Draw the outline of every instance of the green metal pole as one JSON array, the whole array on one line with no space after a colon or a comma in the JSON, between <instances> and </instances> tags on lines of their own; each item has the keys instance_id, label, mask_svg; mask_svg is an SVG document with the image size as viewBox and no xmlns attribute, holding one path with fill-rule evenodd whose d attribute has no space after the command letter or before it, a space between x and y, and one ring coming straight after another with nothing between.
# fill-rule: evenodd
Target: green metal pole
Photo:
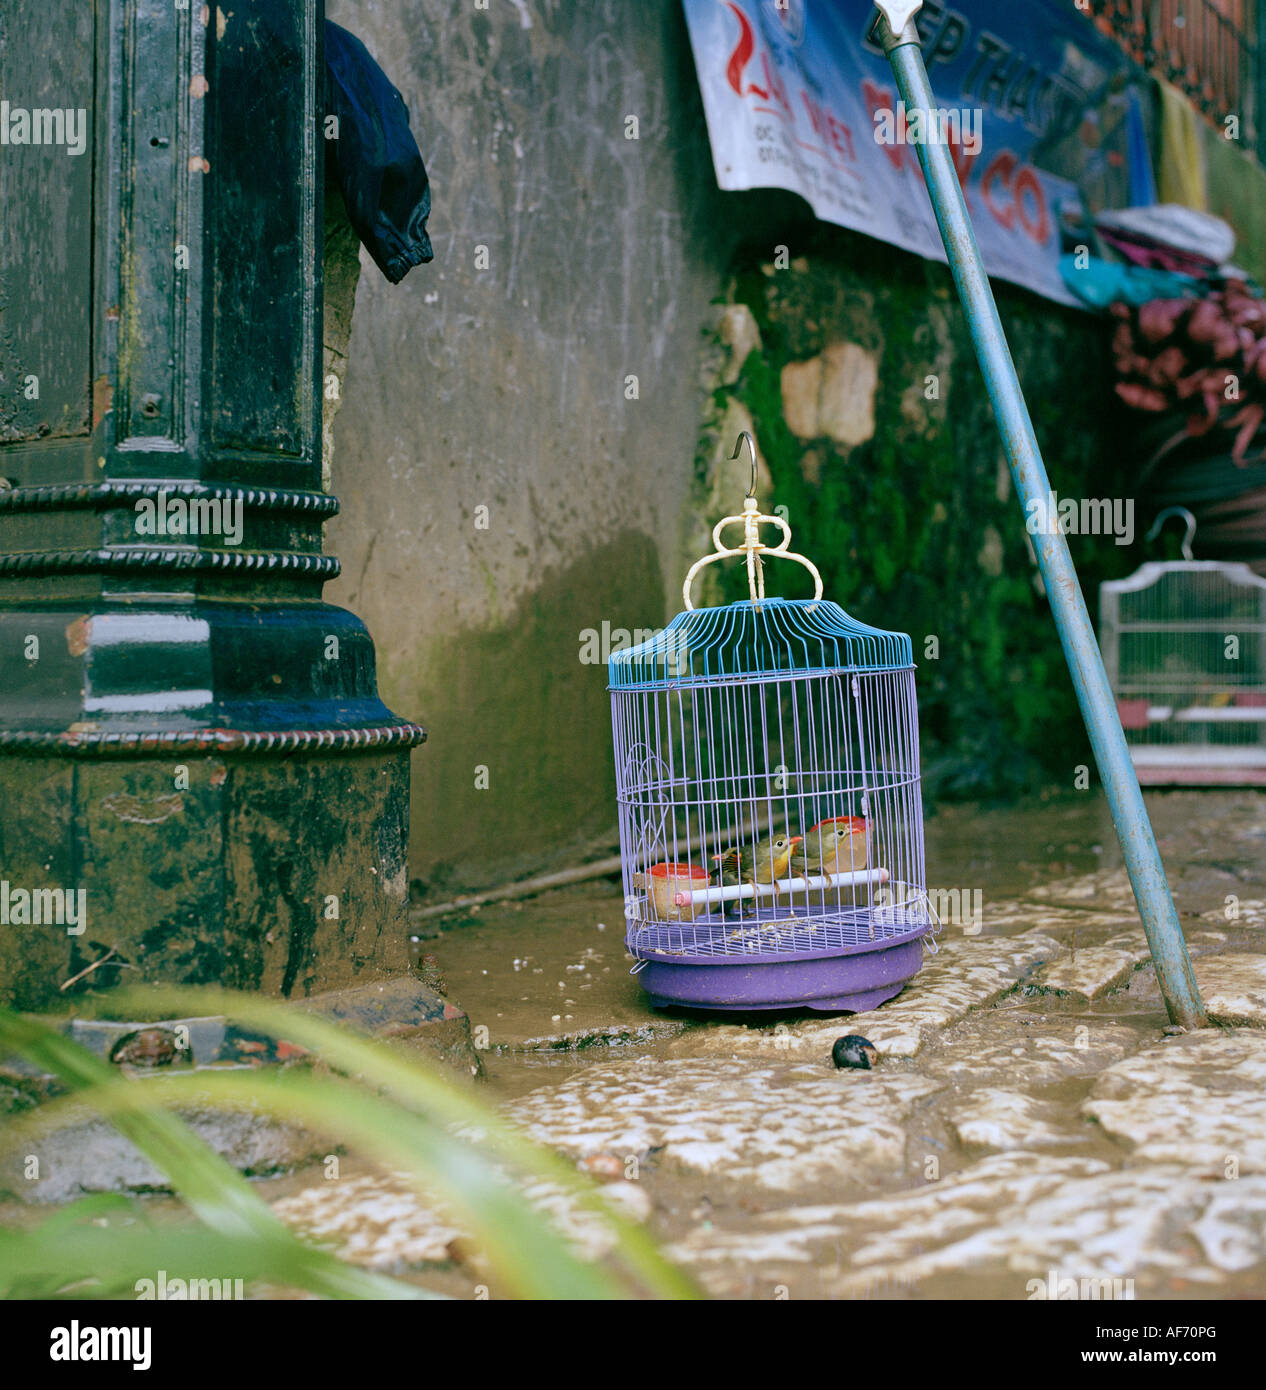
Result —
<instances>
[{"instance_id":1,"label":"green metal pole","mask_svg":"<svg viewBox=\"0 0 1266 1390\"><path fill-rule=\"evenodd\" d=\"M1207 1027L1207 1018L1149 819L1066 539L1056 526L1052 533L1033 536L1039 567L1105 790L1170 1020L1189 1028ZM948 145L925 139L918 144L919 157L954 279L963 304L1019 499L1029 515L1029 502L1050 496L1049 480L971 224ZM908 111L924 112L923 130L935 130L928 116L936 109L914 20L923 0L878 0L880 37Z\"/></svg>"},{"instance_id":2,"label":"green metal pole","mask_svg":"<svg viewBox=\"0 0 1266 1390\"><path fill-rule=\"evenodd\" d=\"M378 694L373 640L362 621L321 597L340 565L324 552L322 527L339 505L322 487L324 157L324 28L322 0L253 0L215 12L177 0L46 0L31 6L0 1L0 96L79 119L83 148L5 143L0 158L0 882L83 905L70 931L36 915L28 928L0 926L0 1005L36 1011L65 1009L71 983L100 997L122 982L212 983L300 996L405 971L410 754L426 731L389 711Z\"/></svg>"}]
</instances>

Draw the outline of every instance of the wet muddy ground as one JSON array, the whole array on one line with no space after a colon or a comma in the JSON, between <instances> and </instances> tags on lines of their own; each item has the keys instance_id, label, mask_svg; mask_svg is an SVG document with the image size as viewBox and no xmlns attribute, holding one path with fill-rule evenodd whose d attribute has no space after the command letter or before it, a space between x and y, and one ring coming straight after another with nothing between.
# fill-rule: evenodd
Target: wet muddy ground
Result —
<instances>
[{"instance_id":1,"label":"wet muddy ground","mask_svg":"<svg viewBox=\"0 0 1266 1390\"><path fill-rule=\"evenodd\" d=\"M650 1009L624 952L619 884L605 880L428 924L424 948L438 959L450 997L466 1009L485 1069L479 1090L534 1137L608 1179L603 1193L643 1223L709 1294L729 1298L924 1299L1059 1296L1221 1298L1266 1296L1266 796L1244 792L1150 794L1148 800L1190 951L1216 1027L1186 1035L1169 1027L1104 802L1086 795L989 811L952 807L927 821L928 886L980 895L980 916L946 924L936 952L899 996L865 1015L726 1018ZM456 1226L397 1179L351 1154L331 1182L319 1163L258 1185L282 1217L364 1263L458 1298L498 1289ZM530 1192L596 1260L609 1238L548 1190ZM834 1039L858 1031L882 1054L874 1071L836 1071L829 1061ZM159 1196L146 1201L157 1219L177 1218L175 1202ZM38 1213L13 1209L0 1218L31 1221Z\"/></svg>"},{"instance_id":2,"label":"wet muddy ground","mask_svg":"<svg viewBox=\"0 0 1266 1390\"><path fill-rule=\"evenodd\" d=\"M899 997L865 1015L734 1020L651 1010L624 954L619 886L605 881L443 921L427 934L453 997L467 1010L486 1065L485 1092L540 1141L610 1174L609 1196L648 1225L711 1294L737 1298L1026 1298L1075 1286L1083 1296L1190 1297L1266 1296L1266 799L1255 793L1187 793L1148 796L1190 950L1217 1028L1185 1035L1169 1028L1104 803L1088 795L996 811L947 810L927 822L929 886L982 892L980 920L946 924L937 953ZM466 1297L483 1276L452 1261L454 1230L390 1178L352 1165L336 1185L299 1173L272 1188L286 1218L342 1244L351 1257ZM883 1054L875 1071L835 1071L829 1060L834 1038L864 1032Z\"/></svg>"}]
</instances>

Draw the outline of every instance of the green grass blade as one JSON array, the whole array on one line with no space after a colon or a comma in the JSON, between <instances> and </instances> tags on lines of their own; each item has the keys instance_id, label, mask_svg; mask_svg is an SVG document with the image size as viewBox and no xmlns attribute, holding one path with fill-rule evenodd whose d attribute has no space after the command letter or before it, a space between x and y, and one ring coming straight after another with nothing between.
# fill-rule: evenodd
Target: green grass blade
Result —
<instances>
[{"instance_id":1,"label":"green grass blade","mask_svg":"<svg viewBox=\"0 0 1266 1390\"><path fill-rule=\"evenodd\" d=\"M530 1141L479 1099L423 1063L403 1055L399 1049L331 1023L290 1004L217 990L183 988L130 991L112 996L119 1008L135 1010L137 1017L222 1015L304 1047L332 1066L389 1094L400 1104L429 1117L435 1124L465 1129L478 1135L479 1141L518 1171L555 1184L574 1194L578 1206L597 1214L618 1234L620 1262L652 1297L687 1300L701 1296L693 1282L663 1256L646 1230L628 1218L612 1212L592 1184L580 1177L573 1165Z\"/></svg>"},{"instance_id":2,"label":"green grass blade","mask_svg":"<svg viewBox=\"0 0 1266 1390\"><path fill-rule=\"evenodd\" d=\"M157 1283L160 1270L169 1278L216 1278L231 1282L241 1278L247 1293L256 1292L260 1283L282 1288L302 1288L307 1281L302 1265L295 1265L286 1253L255 1239L227 1236L181 1218L154 1226L139 1217L124 1225L54 1227L55 1218L27 1231L0 1230L0 1295L10 1298L138 1298L138 1283L146 1278ZM417 1288L415 1297L439 1297Z\"/></svg>"},{"instance_id":3,"label":"green grass blade","mask_svg":"<svg viewBox=\"0 0 1266 1390\"><path fill-rule=\"evenodd\" d=\"M527 1203L508 1178L473 1148L434 1123L342 1079L294 1070L174 1075L146 1087L164 1092L168 1104L194 1101L219 1106L254 1103L276 1117L317 1129L401 1172L421 1196L443 1204L451 1217L465 1227L513 1296L556 1299L627 1298L633 1291L608 1271L576 1256L547 1218Z\"/></svg>"},{"instance_id":4,"label":"green grass blade","mask_svg":"<svg viewBox=\"0 0 1266 1390\"><path fill-rule=\"evenodd\" d=\"M289 1280L315 1293L338 1297L413 1298L421 1295L413 1287L354 1268L299 1241L230 1165L196 1137L178 1117L156 1106L157 1096L148 1094L148 1088L125 1079L108 1064L44 1024L0 1008L0 1053L18 1053L34 1064L57 1075L72 1094L95 1106L110 1108L113 1125L164 1173L187 1206L202 1223L226 1237L252 1240L274 1253ZM31 1122L51 1108L45 1105L14 1127Z\"/></svg>"}]
</instances>

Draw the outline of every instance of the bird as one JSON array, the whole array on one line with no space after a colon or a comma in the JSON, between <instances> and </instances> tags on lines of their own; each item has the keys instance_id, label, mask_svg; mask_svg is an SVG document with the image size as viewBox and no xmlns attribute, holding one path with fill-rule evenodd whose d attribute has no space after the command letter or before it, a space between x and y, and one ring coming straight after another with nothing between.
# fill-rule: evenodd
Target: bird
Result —
<instances>
[{"instance_id":1,"label":"bird","mask_svg":"<svg viewBox=\"0 0 1266 1390\"><path fill-rule=\"evenodd\" d=\"M868 823L864 818L846 816L826 819L813 826L804 838L802 848L793 854L791 868L795 875L826 875L856 871L865 868L868 860Z\"/></svg>"},{"instance_id":2,"label":"bird","mask_svg":"<svg viewBox=\"0 0 1266 1390\"><path fill-rule=\"evenodd\" d=\"M715 886L731 887L741 885L744 881L740 873L740 855L738 849L733 848L723 854L714 856L718 866L710 873L710 882ZM723 903L724 916L740 918L743 914L743 899L737 899Z\"/></svg>"},{"instance_id":3,"label":"bird","mask_svg":"<svg viewBox=\"0 0 1266 1390\"><path fill-rule=\"evenodd\" d=\"M788 836L784 832L770 837L757 845L753 854L748 857L739 847L732 847L723 854L716 856L717 866L712 872L711 880L714 885L735 886L745 883L771 884L786 876L793 854L803 838L799 836ZM735 901L738 916L743 914L743 900L739 899Z\"/></svg>"},{"instance_id":4,"label":"bird","mask_svg":"<svg viewBox=\"0 0 1266 1390\"><path fill-rule=\"evenodd\" d=\"M837 1039L832 1050L832 1061L837 1069L870 1069L879 1061L879 1053L874 1044L860 1035L848 1035Z\"/></svg>"}]
</instances>

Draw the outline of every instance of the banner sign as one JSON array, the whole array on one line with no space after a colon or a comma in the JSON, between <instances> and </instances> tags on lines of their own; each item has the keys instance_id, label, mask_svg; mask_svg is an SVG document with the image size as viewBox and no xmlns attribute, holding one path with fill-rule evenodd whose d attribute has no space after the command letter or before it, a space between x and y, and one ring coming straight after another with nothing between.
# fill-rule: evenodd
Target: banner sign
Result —
<instances>
[{"instance_id":1,"label":"banner sign","mask_svg":"<svg viewBox=\"0 0 1266 1390\"><path fill-rule=\"evenodd\" d=\"M930 113L907 111L898 99L890 65L870 32L877 13L866 0L683 0L719 185L726 191L776 186L804 196L818 217L943 263L946 258L918 163L917 143L936 140L950 145L988 273L1063 303L1076 303L1060 281L1060 207L1080 202L1074 184L1044 165L1068 159L1067 138L1081 127L1108 77L1125 63L1121 53L1070 0L962 0L961 8L926 2L916 20L938 108Z\"/></svg>"}]
</instances>

